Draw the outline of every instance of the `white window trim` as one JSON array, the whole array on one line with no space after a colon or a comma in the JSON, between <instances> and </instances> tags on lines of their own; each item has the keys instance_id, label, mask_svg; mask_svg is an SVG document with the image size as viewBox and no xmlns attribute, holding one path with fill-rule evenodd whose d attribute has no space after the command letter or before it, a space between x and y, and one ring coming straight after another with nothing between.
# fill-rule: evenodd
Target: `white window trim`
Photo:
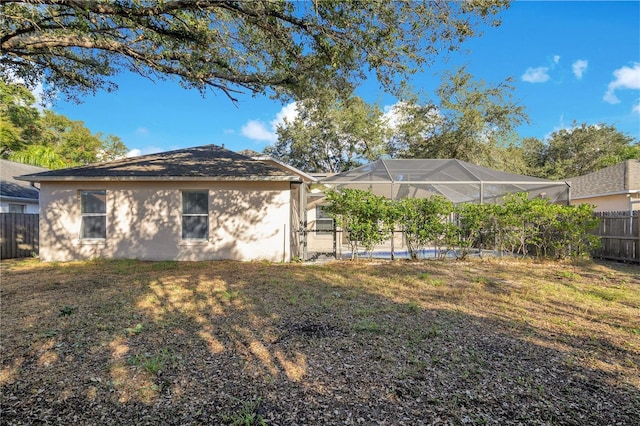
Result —
<instances>
[{"instance_id":1,"label":"white window trim","mask_svg":"<svg viewBox=\"0 0 640 426\"><path fill-rule=\"evenodd\" d=\"M208 190L182 190L181 193L181 206L182 210L181 215L181 226L180 230L181 234L181 242L189 244L184 245L197 245L198 243L207 242L209 239L210 231L209 224L210 226L209 213L210 209L209 204L210 203L209 192ZM201 238L186 238L183 236L184 228L184 217L206 217L207 221L207 226L206 233L205 237ZM184 193L206 193L207 197L207 213L184 213Z\"/></svg>"},{"instance_id":2,"label":"white window trim","mask_svg":"<svg viewBox=\"0 0 640 426\"><path fill-rule=\"evenodd\" d=\"M107 231L106 227L107 221L107 205L106 201L107 191L103 189L94 189L92 190L79 190L80 207L81 213L81 219L79 232L78 237L80 241L89 242L102 242L106 240L107 236ZM105 213L92 213L82 212L82 194L86 192L104 192L105 198ZM104 237L83 237L82 232L83 226L83 222L85 217L105 217L105 233Z\"/></svg>"}]
</instances>

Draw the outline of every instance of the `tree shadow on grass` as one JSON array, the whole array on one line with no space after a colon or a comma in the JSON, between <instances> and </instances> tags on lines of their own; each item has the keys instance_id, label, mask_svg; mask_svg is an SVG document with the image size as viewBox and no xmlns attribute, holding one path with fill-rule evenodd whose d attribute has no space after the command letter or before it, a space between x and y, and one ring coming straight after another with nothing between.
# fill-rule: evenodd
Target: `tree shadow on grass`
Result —
<instances>
[{"instance_id":1,"label":"tree shadow on grass","mask_svg":"<svg viewBox=\"0 0 640 426\"><path fill-rule=\"evenodd\" d=\"M618 358L619 347L603 347L588 360L592 336L578 334L561 340L540 324L521 325L514 314L491 309L498 303L470 304L472 296L501 297L513 290L479 292L483 280L455 282L447 269L432 263L334 264L311 266L224 262L178 263L174 262L98 261L7 273L16 282L2 286L3 309L2 386L2 423L27 425L34 422L116 424L225 424L252 413L272 424L539 424L636 424L640 418L638 381L626 380L619 368L606 368L606 363L628 360L627 373L638 374L638 345L625 349L627 353ZM482 272L495 283L501 279L499 269L495 276Z\"/></svg>"}]
</instances>

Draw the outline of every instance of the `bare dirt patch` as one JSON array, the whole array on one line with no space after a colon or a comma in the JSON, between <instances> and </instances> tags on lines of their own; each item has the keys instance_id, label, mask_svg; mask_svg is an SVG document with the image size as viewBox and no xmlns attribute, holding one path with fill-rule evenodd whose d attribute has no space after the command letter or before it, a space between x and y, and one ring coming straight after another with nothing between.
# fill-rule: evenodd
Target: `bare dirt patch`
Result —
<instances>
[{"instance_id":1,"label":"bare dirt patch","mask_svg":"<svg viewBox=\"0 0 640 426\"><path fill-rule=\"evenodd\" d=\"M460 262L338 262L316 265L221 262L184 262L99 261L47 264L34 260L1 262L1 424L260 424L260 420L271 425L324 424L562 424L585 425L640 424L640 268L612 263L559 264L494 259Z\"/></svg>"}]
</instances>

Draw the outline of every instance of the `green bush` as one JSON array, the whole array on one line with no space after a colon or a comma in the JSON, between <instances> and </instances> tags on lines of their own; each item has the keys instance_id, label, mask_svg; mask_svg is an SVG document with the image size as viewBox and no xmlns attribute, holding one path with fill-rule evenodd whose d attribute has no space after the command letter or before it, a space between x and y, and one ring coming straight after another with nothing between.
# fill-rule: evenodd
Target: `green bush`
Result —
<instances>
[{"instance_id":1,"label":"green bush","mask_svg":"<svg viewBox=\"0 0 640 426\"><path fill-rule=\"evenodd\" d=\"M432 245L441 258L453 250L458 258L465 258L473 248L488 249L520 255L530 255L541 258L555 258L559 259L587 256L601 241L590 232L598 225L598 219L593 213L593 205L566 206L550 203L544 198L530 198L526 192L506 195L500 204L481 205L464 202L454 207L452 202L441 196L433 196L425 199L409 198L391 201L363 190L346 189L341 192L332 191L327 194L329 205L325 210L335 219L337 225L345 230L354 256L360 245L372 254L373 247L388 239L398 227L404 234L410 257L416 259L420 250Z\"/></svg>"}]
</instances>

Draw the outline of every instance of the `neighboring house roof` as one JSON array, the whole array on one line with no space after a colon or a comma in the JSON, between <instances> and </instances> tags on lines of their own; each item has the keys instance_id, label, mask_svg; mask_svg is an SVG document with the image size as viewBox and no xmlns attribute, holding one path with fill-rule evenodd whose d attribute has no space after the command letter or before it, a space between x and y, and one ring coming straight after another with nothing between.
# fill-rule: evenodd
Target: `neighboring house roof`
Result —
<instances>
[{"instance_id":1,"label":"neighboring house roof","mask_svg":"<svg viewBox=\"0 0 640 426\"><path fill-rule=\"evenodd\" d=\"M48 169L10 161L4 159L0 159L0 197L4 199L19 199L30 200L36 202L39 198L39 191L35 188L31 187L29 183L16 180L15 177L29 173L36 173L49 170Z\"/></svg>"},{"instance_id":2,"label":"neighboring house roof","mask_svg":"<svg viewBox=\"0 0 640 426\"><path fill-rule=\"evenodd\" d=\"M640 191L640 160L627 160L621 163L581 176L575 177L568 179L571 186L572 199L611 195L626 194Z\"/></svg>"},{"instance_id":3,"label":"neighboring house roof","mask_svg":"<svg viewBox=\"0 0 640 426\"><path fill-rule=\"evenodd\" d=\"M129 158L108 162L20 176L22 180L41 182L47 181L88 180L198 180L262 180L299 181L300 177L282 169L234 152L216 145L206 145L196 147Z\"/></svg>"}]
</instances>

